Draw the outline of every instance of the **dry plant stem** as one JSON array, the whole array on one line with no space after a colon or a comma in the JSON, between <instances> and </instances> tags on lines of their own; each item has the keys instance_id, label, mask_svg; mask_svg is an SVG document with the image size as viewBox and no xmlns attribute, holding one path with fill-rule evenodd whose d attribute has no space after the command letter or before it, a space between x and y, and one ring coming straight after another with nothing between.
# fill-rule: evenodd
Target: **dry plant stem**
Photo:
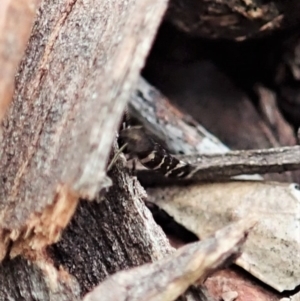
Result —
<instances>
[{"instance_id":1,"label":"dry plant stem","mask_svg":"<svg viewBox=\"0 0 300 301\"><path fill-rule=\"evenodd\" d=\"M190 178L201 180L225 178L245 174L255 174L278 173L300 169L300 146L295 146L291 147L284 147L258 150L236 151L232 151L225 154L185 156L180 156L180 159L185 161L195 166L195 167Z\"/></svg>"},{"instance_id":2,"label":"dry plant stem","mask_svg":"<svg viewBox=\"0 0 300 301\"><path fill-rule=\"evenodd\" d=\"M116 163L117 159L124 150L126 148L127 144L126 143L120 147L110 162L107 168L107 172L109 172L115 163Z\"/></svg>"},{"instance_id":3,"label":"dry plant stem","mask_svg":"<svg viewBox=\"0 0 300 301\"><path fill-rule=\"evenodd\" d=\"M24 53L30 34L31 29L33 24L37 7L41 1L39 0L0 0L0 67L1 65L0 74L0 122L2 120L13 95L15 76L20 62Z\"/></svg>"}]
</instances>

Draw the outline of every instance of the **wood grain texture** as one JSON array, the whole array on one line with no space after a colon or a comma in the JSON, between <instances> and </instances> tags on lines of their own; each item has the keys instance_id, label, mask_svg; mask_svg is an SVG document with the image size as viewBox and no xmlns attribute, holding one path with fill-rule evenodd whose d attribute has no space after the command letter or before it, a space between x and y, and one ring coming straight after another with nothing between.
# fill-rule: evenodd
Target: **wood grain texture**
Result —
<instances>
[{"instance_id":1,"label":"wood grain texture","mask_svg":"<svg viewBox=\"0 0 300 301\"><path fill-rule=\"evenodd\" d=\"M221 266L230 261L241 252L241 247L247 236L253 226L253 222L245 219L222 229L218 231L208 239L203 241L189 244L179 249L172 255L155 263L146 265L127 271L123 271L112 276L101 284L84 298L84 301L94 301L102 299L108 300L123 301L128 300L137 301L141 300L148 301L171 301L175 300L186 291L188 287L198 280L201 282L217 267ZM203 300L204 296L201 296L199 300Z\"/></svg>"},{"instance_id":2,"label":"wood grain texture","mask_svg":"<svg viewBox=\"0 0 300 301\"><path fill-rule=\"evenodd\" d=\"M2 120L8 107L13 95L15 76L26 47L34 21L36 10L41 0L2 0L0 3L0 63L1 67L0 72L0 121Z\"/></svg>"},{"instance_id":3,"label":"wood grain texture","mask_svg":"<svg viewBox=\"0 0 300 301\"><path fill-rule=\"evenodd\" d=\"M191 174L191 178L202 180L208 180L229 177L244 174L252 174L281 173L287 171L300 170L300 146L293 146L291 147L282 147L266 149L239 151L232 151L225 154L209 155L200 155L182 156L179 158L195 166L195 168Z\"/></svg>"},{"instance_id":4,"label":"wood grain texture","mask_svg":"<svg viewBox=\"0 0 300 301\"><path fill-rule=\"evenodd\" d=\"M182 112L163 94L157 89L146 81L144 78L140 77L136 89L130 98L129 104L128 106L130 115L145 127L145 129L159 140L167 149L173 153L179 153L188 155L198 153L224 153L230 149L203 127L194 119L189 115Z\"/></svg>"},{"instance_id":5,"label":"wood grain texture","mask_svg":"<svg viewBox=\"0 0 300 301\"><path fill-rule=\"evenodd\" d=\"M154 263L160 260L168 260L174 251L162 229L156 224L151 213L144 203L146 193L135 177L129 174L125 167L124 158L119 157L109 173L114 183L109 189L106 194L98 196L96 202L81 201L73 219L62 236L61 240L50 248L50 252L55 265L62 267L77 279L80 285L82 296L114 274L120 271L140 266L147 263ZM184 300L197 301L200 295L202 301L215 301L202 286L194 286L185 293L178 301ZM141 287L137 286L132 292L133 294L141 292ZM142 301L146 291L147 285L143 293ZM121 293L119 298L124 297ZM117 294L117 289L113 291ZM110 289L107 294L111 293Z\"/></svg>"},{"instance_id":6,"label":"wood grain texture","mask_svg":"<svg viewBox=\"0 0 300 301\"><path fill-rule=\"evenodd\" d=\"M38 218L47 207L60 203L60 192L64 191L66 196L63 210L68 210L70 202L80 196L89 199L95 198L100 189L111 184L105 173L105 169L112 142L128 98L135 83L156 30L166 6L166 1L123 1L115 0L57 1L43 1L39 10L38 17L33 29L25 57L19 69L13 102L8 114L2 125L1 158L0 169L1 179L0 191L1 205L0 225L3 247L2 257L9 241L20 239L24 235L33 234L42 221ZM44 237L52 234L45 227ZM37 219L32 227L32 215ZM60 222L58 217L54 222Z\"/></svg>"},{"instance_id":7,"label":"wood grain texture","mask_svg":"<svg viewBox=\"0 0 300 301\"><path fill-rule=\"evenodd\" d=\"M6 260L1 264L0 271L0 282L1 290L0 299L1 301L12 300L24 300L28 301L43 300L52 300L65 301L72 300L77 301L81 300L80 295L80 288L75 278L62 269L58 270L55 268L49 260L43 260L33 263L23 258L18 257L12 260Z\"/></svg>"}]
</instances>

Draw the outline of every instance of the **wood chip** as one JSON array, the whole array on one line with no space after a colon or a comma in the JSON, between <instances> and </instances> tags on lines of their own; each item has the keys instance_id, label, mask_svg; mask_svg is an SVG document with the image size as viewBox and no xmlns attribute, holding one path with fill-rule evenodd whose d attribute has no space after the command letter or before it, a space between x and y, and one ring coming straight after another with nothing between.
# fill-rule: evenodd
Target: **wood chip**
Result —
<instances>
[{"instance_id":1,"label":"wood chip","mask_svg":"<svg viewBox=\"0 0 300 301\"><path fill-rule=\"evenodd\" d=\"M102 283L84 298L84 301L109 300L119 301L123 300L138 301L170 301L174 300L187 290L189 286L199 279L204 280L212 271L238 254L242 245L246 238L248 232L253 226L255 221L248 218L232 224L218 231L211 237L203 241L190 244L183 247L178 250L171 256L152 264L149 264L126 271L119 272Z\"/></svg>"}]
</instances>

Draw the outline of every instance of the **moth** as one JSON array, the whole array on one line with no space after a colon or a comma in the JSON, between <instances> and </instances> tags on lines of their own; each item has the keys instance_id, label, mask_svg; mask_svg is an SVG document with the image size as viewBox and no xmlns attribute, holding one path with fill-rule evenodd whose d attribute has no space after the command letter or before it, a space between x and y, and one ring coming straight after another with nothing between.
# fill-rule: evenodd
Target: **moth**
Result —
<instances>
[{"instance_id":1,"label":"moth","mask_svg":"<svg viewBox=\"0 0 300 301\"><path fill-rule=\"evenodd\" d=\"M239 151L233 151L223 154L214 154L208 155L202 154L191 156L185 156L181 159L171 154L164 148L150 137L141 126L136 126L125 129L120 132L120 141L127 146L127 151L133 157L137 157L143 166L149 169L157 171L167 177L174 178L180 178L198 180L198 181L227 179L231 177L246 174L260 174L300 169L300 146L285 147L255 150Z\"/></svg>"}]
</instances>

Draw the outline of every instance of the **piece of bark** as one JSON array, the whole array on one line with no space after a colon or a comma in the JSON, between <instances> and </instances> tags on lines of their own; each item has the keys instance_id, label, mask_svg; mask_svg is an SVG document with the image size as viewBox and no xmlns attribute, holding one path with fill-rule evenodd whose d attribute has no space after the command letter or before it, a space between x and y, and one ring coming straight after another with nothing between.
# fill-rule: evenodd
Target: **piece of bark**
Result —
<instances>
[{"instance_id":1,"label":"piece of bark","mask_svg":"<svg viewBox=\"0 0 300 301\"><path fill-rule=\"evenodd\" d=\"M0 3L0 79L0 123L3 118L13 95L15 77L18 66L22 58L28 41L35 16L36 10L41 0L2 0Z\"/></svg>"},{"instance_id":2,"label":"piece of bark","mask_svg":"<svg viewBox=\"0 0 300 301\"><path fill-rule=\"evenodd\" d=\"M254 174L281 173L287 171L300 170L300 146L295 146L291 147L283 147L267 149L240 151L234 151L223 154L211 155L181 156L178 158L195 166L191 172L191 174L186 178L198 180L213 180L232 177L237 175L248 174Z\"/></svg>"},{"instance_id":3,"label":"piece of bark","mask_svg":"<svg viewBox=\"0 0 300 301\"><path fill-rule=\"evenodd\" d=\"M64 232L60 241L50 249L56 266L64 266L80 283L82 294L87 292L110 275L120 270L125 269L161 259L168 254L172 253L172 249L162 231L155 223L150 213L142 201L146 198L146 193L135 177L130 176L121 166L125 164L124 159L119 158L109 174L114 183L103 196L99 195L95 202L82 201L79 206L74 218Z\"/></svg>"},{"instance_id":4,"label":"piece of bark","mask_svg":"<svg viewBox=\"0 0 300 301\"><path fill-rule=\"evenodd\" d=\"M249 230L253 227L255 221L245 219L222 229L216 232L212 237L200 242L193 243L181 248L174 254L165 259L153 264L139 267L128 271L124 271L110 277L84 298L85 301L94 301L103 299L112 300L128 300L137 301L141 300L162 301L173 301L187 290L186 289L196 281L204 281L209 273L218 267L229 261L239 253L243 242L244 242Z\"/></svg>"},{"instance_id":5,"label":"piece of bark","mask_svg":"<svg viewBox=\"0 0 300 301\"><path fill-rule=\"evenodd\" d=\"M18 73L15 96L11 109L2 126L1 157L0 169L1 173L0 193L1 197L1 257L3 258L8 248L8 255L16 255L20 253L36 264L38 254L37 250L55 241L72 216L79 196L93 197L98 195L100 189L112 183L105 177L105 169L114 135L130 92L137 78L156 30L166 6L166 1L78 1L73 1L43 1L29 43L26 53ZM34 296L35 300L75 300L88 286L69 286L70 291L54 294L55 288L47 287L42 294L37 294L47 280L43 273L37 272L39 277L33 272L22 264L15 266L14 261L6 257L5 264L6 268L1 271L8 281L0 282L1 292L12 292L20 284L15 294ZM154 250L149 245L155 246L159 245L157 257L165 253L165 248L159 244L159 238L144 242L145 251L143 259ZM149 224L135 225L127 225L133 237L137 237L138 230L142 233ZM142 251L135 245L136 241L128 241L132 255ZM13 276L13 270L24 269L25 276L20 280ZM121 270L126 265L129 255L125 253L118 263ZM92 270L82 270L81 279L87 279ZM98 284L101 279L92 277L93 286ZM79 259L76 247L72 249L74 258ZM109 255L113 252L113 242L109 241ZM122 247L127 237L118 238ZM103 227L110 228L110 220ZM89 216L85 218L84 223L89 223ZM93 245L87 247L97 249L93 240ZM37 286L30 286L33 280ZM129 216L127 211L123 219ZM67 241L63 246L68 248Z\"/></svg>"},{"instance_id":6,"label":"piece of bark","mask_svg":"<svg viewBox=\"0 0 300 301\"><path fill-rule=\"evenodd\" d=\"M80 282L81 295L86 293L111 275L119 271L162 259L171 255L174 251L170 246L165 235L154 221L152 216L143 201L146 197L145 192L136 179L123 170L125 163L120 156L109 173L114 184L104 196L99 195L97 202L81 202L73 219L63 234L62 239L50 249L55 266L62 266ZM190 300L198 300L197 296L202 296L202 301L212 300L203 288L197 287L187 291L185 296L189 296Z\"/></svg>"},{"instance_id":7,"label":"piece of bark","mask_svg":"<svg viewBox=\"0 0 300 301\"><path fill-rule=\"evenodd\" d=\"M295 0L286 2L280 0L276 0L264 2L257 0L247 0L243 1L229 0L210 1L192 0L185 1L181 0L171 0L166 16L166 18L180 29L191 35L209 38L222 38L239 40L243 40L255 36L264 36L276 30L290 27L299 24L300 14L300 8L299 1Z\"/></svg>"},{"instance_id":8,"label":"piece of bark","mask_svg":"<svg viewBox=\"0 0 300 301\"><path fill-rule=\"evenodd\" d=\"M185 154L187 155L201 153L224 153L230 150L219 139L215 137L199 124L190 116L183 113L178 109L158 90L144 79L140 76L136 89L132 95L128 106L130 115L142 123L146 130L150 132L154 136L171 152L177 154Z\"/></svg>"},{"instance_id":9,"label":"piece of bark","mask_svg":"<svg viewBox=\"0 0 300 301\"><path fill-rule=\"evenodd\" d=\"M41 301L45 300L62 301L67 301L72 300L77 301L81 300L80 295L80 288L75 278L62 269L57 270L49 259L40 259L34 262L18 257L12 260L7 259L2 262L0 268L0 300L3 301L12 300Z\"/></svg>"},{"instance_id":10,"label":"piece of bark","mask_svg":"<svg viewBox=\"0 0 300 301\"><path fill-rule=\"evenodd\" d=\"M32 252L58 240L60 233L70 219L76 207L79 195L92 200L101 189L111 184L105 173L106 165L112 142L128 98L135 83L161 18L166 7L166 1L155 1L145 0L137 2L109 1L83 1L70 1L42 2L23 61L19 69L13 102L2 126L1 156L0 165L1 182L0 189L1 208L0 229L1 244L0 251L2 259L11 241L14 256L28 247Z\"/></svg>"}]
</instances>

